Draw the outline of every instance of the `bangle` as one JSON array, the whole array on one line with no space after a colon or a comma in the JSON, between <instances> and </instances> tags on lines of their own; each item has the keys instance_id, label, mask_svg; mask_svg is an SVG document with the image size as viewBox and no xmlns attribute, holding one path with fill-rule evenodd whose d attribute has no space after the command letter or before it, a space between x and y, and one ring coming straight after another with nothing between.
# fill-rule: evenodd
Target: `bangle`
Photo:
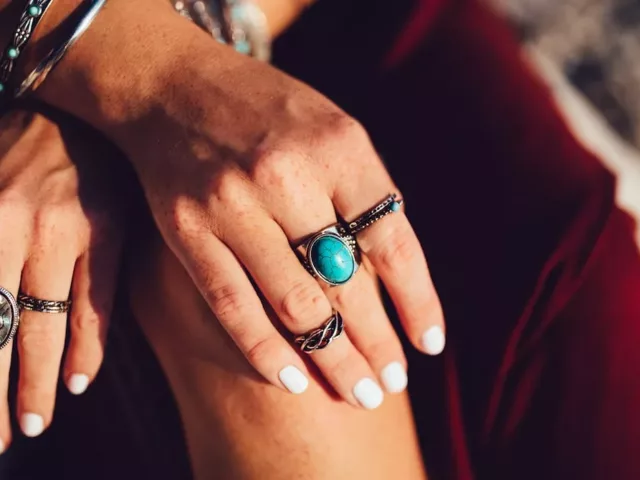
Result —
<instances>
[{"instance_id":1,"label":"bangle","mask_svg":"<svg viewBox=\"0 0 640 480\"><path fill-rule=\"evenodd\" d=\"M25 47L43 16L52 2L52 0L29 0L26 5L21 15L17 26L11 40L0 56L0 95L4 97L8 90L11 77L13 70Z\"/></svg>"},{"instance_id":2,"label":"bangle","mask_svg":"<svg viewBox=\"0 0 640 480\"><path fill-rule=\"evenodd\" d=\"M174 8L183 16L191 20L221 43L232 45L238 52L243 53L264 61L269 61L271 54L271 40L268 28L267 18L262 10L252 0L172 0Z\"/></svg>"},{"instance_id":3,"label":"bangle","mask_svg":"<svg viewBox=\"0 0 640 480\"><path fill-rule=\"evenodd\" d=\"M71 32L70 36L61 44L57 47L51 50L47 56L38 65L25 79L15 93L15 98L19 98L26 94L35 90L44 82L49 74L61 60L67 52L87 30L93 22L106 2L106 0L85 0L86 11L80 17L80 19Z\"/></svg>"}]
</instances>

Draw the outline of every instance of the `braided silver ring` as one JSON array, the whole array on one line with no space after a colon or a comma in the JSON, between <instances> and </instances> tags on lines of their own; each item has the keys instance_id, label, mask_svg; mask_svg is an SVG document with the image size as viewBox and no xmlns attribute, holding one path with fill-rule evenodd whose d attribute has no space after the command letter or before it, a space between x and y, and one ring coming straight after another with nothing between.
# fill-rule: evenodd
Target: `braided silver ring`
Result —
<instances>
[{"instance_id":1,"label":"braided silver ring","mask_svg":"<svg viewBox=\"0 0 640 480\"><path fill-rule=\"evenodd\" d=\"M354 235L359 233L391 213L399 211L404 203L404 200L398 198L397 194L394 193L387 196L384 200L367 211L354 220L348 223L347 228L349 234Z\"/></svg>"},{"instance_id":2,"label":"braided silver ring","mask_svg":"<svg viewBox=\"0 0 640 480\"><path fill-rule=\"evenodd\" d=\"M18 306L14 296L9 291L4 288L0 287L0 350L6 347L15 335L18 328L20 319Z\"/></svg>"},{"instance_id":3,"label":"braided silver ring","mask_svg":"<svg viewBox=\"0 0 640 480\"><path fill-rule=\"evenodd\" d=\"M71 308L71 301L64 301L44 300L23 293L19 293L17 301L19 307L23 310L54 314L66 313Z\"/></svg>"},{"instance_id":4,"label":"braided silver ring","mask_svg":"<svg viewBox=\"0 0 640 480\"><path fill-rule=\"evenodd\" d=\"M344 329L343 320L339 312L334 311L331 317L320 327L310 332L296 337L294 341L304 353L309 353L326 348L329 344L343 333Z\"/></svg>"}]
</instances>

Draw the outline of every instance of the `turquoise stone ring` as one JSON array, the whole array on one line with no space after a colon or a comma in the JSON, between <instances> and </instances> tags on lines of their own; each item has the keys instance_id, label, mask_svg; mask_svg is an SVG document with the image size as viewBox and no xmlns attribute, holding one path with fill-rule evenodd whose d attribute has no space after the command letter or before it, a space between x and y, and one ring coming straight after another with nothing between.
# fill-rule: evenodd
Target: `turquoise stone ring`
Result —
<instances>
[{"instance_id":1,"label":"turquoise stone ring","mask_svg":"<svg viewBox=\"0 0 640 480\"><path fill-rule=\"evenodd\" d=\"M298 250L302 256L304 265L310 273L331 285L343 285L351 279L357 270L359 264L356 246L355 238L341 230L340 226L336 225L329 227L314 235L300 246Z\"/></svg>"}]
</instances>

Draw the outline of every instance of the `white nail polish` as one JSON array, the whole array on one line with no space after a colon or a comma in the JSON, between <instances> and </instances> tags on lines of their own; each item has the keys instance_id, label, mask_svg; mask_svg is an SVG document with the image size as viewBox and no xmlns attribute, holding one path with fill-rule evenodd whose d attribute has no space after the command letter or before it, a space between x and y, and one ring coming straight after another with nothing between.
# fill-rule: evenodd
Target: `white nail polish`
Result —
<instances>
[{"instance_id":1,"label":"white nail polish","mask_svg":"<svg viewBox=\"0 0 640 480\"><path fill-rule=\"evenodd\" d=\"M399 362L392 362L382 369L381 374L381 380L388 393L398 393L403 392L406 388L408 383L408 379L406 371L403 365Z\"/></svg>"},{"instance_id":2,"label":"white nail polish","mask_svg":"<svg viewBox=\"0 0 640 480\"><path fill-rule=\"evenodd\" d=\"M294 366L286 366L278 374L280 380L287 390L294 394L301 394L308 388L309 382L307 378L299 369Z\"/></svg>"},{"instance_id":3,"label":"white nail polish","mask_svg":"<svg viewBox=\"0 0 640 480\"><path fill-rule=\"evenodd\" d=\"M71 393L75 395L79 395L85 392L88 387L89 383L89 376L82 374L73 374L69 377L68 384L68 388Z\"/></svg>"},{"instance_id":4,"label":"white nail polish","mask_svg":"<svg viewBox=\"0 0 640 480\"><path fill-rule=\"evenodd\" d=\"M370 410L375 409L381 405L384 395L382 390L375 381L369 378L363 378L357 383L353 389L354 396L363 407Z\"/></svg>"},{"instance_id":5,"label":"white nail polish","mask_svg":"<svg viewBox=\"0 0 640 480\"><path fill-rule=\"evenodd\" d=\"M421 339L423 347L427 354L433 355L437 355L441 353L444 349L446 341L444 333L441 327L437 326L434 326L429 329L423 334Z\"/></svg>"},{"instance_id":6,"label":"white nail polish","mask_svg":"<svg viewBox=\"0 0 640 480\"><path fill-rule=\"evenodd\" d=\"M20 422L21 428L24 434L28 437L34 437L39 436L43 432L44 428L44 422L43 418L39 415L31 413L27 413L22 415Z\"/></svg>"},{"instance_id":7,"label":"white nail polish","mask_svg":"<svg viewBox=\"0 0 640 480\"><path fill-rule=\"evenodd\" d=\"M5 446L5 445L1 438L0 441L0 454L4 453L6 447Z\"/></svg>"}]
</instances>

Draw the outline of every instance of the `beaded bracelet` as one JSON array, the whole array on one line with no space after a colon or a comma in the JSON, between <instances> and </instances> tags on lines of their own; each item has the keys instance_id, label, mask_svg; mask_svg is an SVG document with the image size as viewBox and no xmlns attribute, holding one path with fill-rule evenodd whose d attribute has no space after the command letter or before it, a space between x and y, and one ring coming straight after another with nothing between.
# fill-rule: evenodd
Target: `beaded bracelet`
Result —
<instances>
[{"instance_id":1,"label":"beaded bracelet","mask_svg":"<svg viewBox=\"0 0 640 480\"><path fill-rule=\"evenodd\" d=\"M35 29L51 4L53 0L29 0L26 5L21 15L16 29L8 46L5 48L0 57L0 98L4 97L7 92L13 70L24 48L30 39Z\"/></svg>"}]
</instances>

